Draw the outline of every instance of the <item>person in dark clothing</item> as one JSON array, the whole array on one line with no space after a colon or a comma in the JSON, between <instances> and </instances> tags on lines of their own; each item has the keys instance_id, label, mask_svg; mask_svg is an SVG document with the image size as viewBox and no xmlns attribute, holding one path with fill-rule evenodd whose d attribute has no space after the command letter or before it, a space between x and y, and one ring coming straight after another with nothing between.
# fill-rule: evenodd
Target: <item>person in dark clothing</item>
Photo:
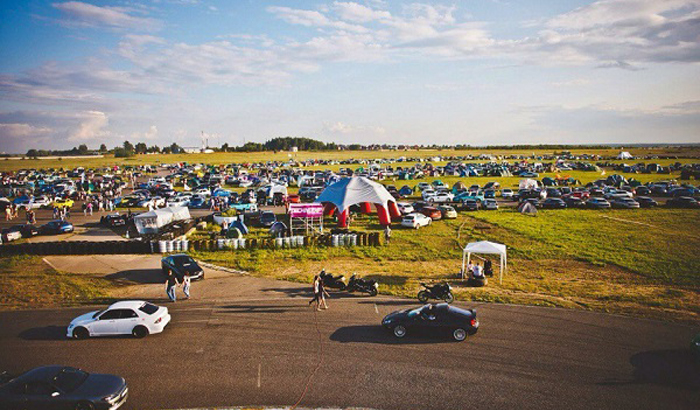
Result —
<instances>
[{"instance_id":1,"label":"person in dark clothing","mask_svg":"<svg viewBox=\"0 0 700 410\"><path fill-rule=\"evenodd\" d=\"M166 292L171 302L176 302L176 287L179 283L177 279L172 270L168 270L167 278L165 283L166 285Z\"/></svg>"},{"instance_id":2,"label":"person in dark clothing","mask_svg":"<svg viewBox=\"0 0 700 410\"><path fill-rule=\"evenodd\" d=\"M484 274L487 276L493 276L492 260L488 259L485 261L484 268Z\"/></svg>"}]
</instances>

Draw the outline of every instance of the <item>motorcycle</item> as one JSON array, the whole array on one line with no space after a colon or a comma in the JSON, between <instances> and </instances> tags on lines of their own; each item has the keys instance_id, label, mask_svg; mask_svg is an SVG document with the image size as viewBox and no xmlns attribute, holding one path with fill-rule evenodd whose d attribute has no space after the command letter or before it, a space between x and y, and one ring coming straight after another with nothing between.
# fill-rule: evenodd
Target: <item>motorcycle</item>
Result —
<instances>
[{"instance_id":1,"label":"motorcycle","mask_svg":"<svg viewBox=\"0 0 700 410\"><path fill-rule=\"evenodd\" d=\"M328 288L341 290L341 291L346 289L345 279L343 275L334 276L323 271L319 275L323 283L324 287Z\"/></svg>"},{"instance_id":2,"label":"motorcycle","mask_svg":"<svg viewBox=\"0 0 700 410\"><path fill-rule=\"evenodd\" d=\"M378 284L375 280L359 278L356 277L356 274L353 274L348 282L346 289L349 292L359 291L362 292L367 293L371 296L376 296L378 293Z\"/></svg>"},{"instance_id":3,"label":"motorcycle","mask_svg":"<svg viewBox=\"0 0 700 410\"><path fill-rule=\"evenodd\" d=\"M430 286L424 283L420 284L426 289L419 291L418 296L419 301L423 303L427 302L430 299L439 299L443 300L448 303L452 303L454 301L454 297L451 291L452 289L450 285L446 282L443 282Z\"/></svg>"}]
</instances>

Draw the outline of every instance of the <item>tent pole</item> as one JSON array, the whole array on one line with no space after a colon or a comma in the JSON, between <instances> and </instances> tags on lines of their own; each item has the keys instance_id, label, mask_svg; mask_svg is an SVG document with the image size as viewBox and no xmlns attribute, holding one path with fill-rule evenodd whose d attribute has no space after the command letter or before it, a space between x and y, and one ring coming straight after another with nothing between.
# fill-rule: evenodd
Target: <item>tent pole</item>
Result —
<instances>
[{"instance_id":1,"label":"tent pole","mask_svg":"<svg viewBox=\"0 0 700 410\"><path fill-rule=\"evenodd\" d=\"M462 267L461 270L461 278L464 279L465 264L466 256L466 251L463 251Z\"/></svg>"},{"instance_id":2,"label":"tent pole","mask_svg":"<svg viewBox=\"0 0 700 410\"><path fill-rule=\"evenodd\" d=\"M502 285L502 281L504 268L505 266L504 261L504 257L505 256L501 255L500 267L499 278L499 284Z\"/></svg>"}]
</instances>

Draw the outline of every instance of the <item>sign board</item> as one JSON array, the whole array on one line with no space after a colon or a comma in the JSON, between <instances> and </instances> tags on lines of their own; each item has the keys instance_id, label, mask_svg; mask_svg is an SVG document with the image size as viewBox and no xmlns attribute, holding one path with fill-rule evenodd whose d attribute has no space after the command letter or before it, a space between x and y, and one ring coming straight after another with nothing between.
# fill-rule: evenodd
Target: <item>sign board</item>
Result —
<instances>
[{"instance_id":1,"label":"sign board","mask_svg":"<svg viewBox=\"0 0 700 410\"><path fill-rule=\"evenodd\" d=\"M289 204L289 208L288 213L291 218L316 218L323 217L324 208L322 204L315 203L303 204L299 204L293 203Z\"/></svg>"}]
</instances>

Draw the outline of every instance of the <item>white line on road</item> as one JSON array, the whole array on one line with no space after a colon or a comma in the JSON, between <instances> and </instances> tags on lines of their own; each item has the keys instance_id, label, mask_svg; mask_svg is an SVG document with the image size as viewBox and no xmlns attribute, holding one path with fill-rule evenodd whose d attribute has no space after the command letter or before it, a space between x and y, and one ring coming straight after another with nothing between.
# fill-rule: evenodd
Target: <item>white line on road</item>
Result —
<instances>
[{"instance_id":1,"label":"white line on road","mask_svg":"<svg viewBox=\"0 0 700 410\"><path fill-rule=\"evenodd\" d=\"M58 271L58 269L51 263L45 258L42 258L43 262L44 262L48 265L53 269L56 271Z\"/></svg>"},{"instance_id":2,"label":"white line on road","mask_svg":"<svg viewBox=\"0 0 700 410\"><path fill-rule=\"evenodd\" d=\"M212 321L219 321L222 319L202 319L200 320L178 320L177 322L178 324L185 323L204 323Z\"/></svg>"},{"instance_id":3,"label":"white line on road","mask_svg":"<svg viewBox=\"0 0 700 410\"><path fill-rule=\"evenodd\" d=\"M258 388L262 387L261 386L261 363L259 363L258 370L257 387Z\"/></svg>"},{"instance_id":4,"label":"white line on road","mask_svg":"<svg viewBox=\"0 0 700 410\"><path fill-rule=\"evenodd\" d=\"M379 314L378 308L376 303L374 303L374 308L376 313Z\"/></svg>"}]
</instances>

